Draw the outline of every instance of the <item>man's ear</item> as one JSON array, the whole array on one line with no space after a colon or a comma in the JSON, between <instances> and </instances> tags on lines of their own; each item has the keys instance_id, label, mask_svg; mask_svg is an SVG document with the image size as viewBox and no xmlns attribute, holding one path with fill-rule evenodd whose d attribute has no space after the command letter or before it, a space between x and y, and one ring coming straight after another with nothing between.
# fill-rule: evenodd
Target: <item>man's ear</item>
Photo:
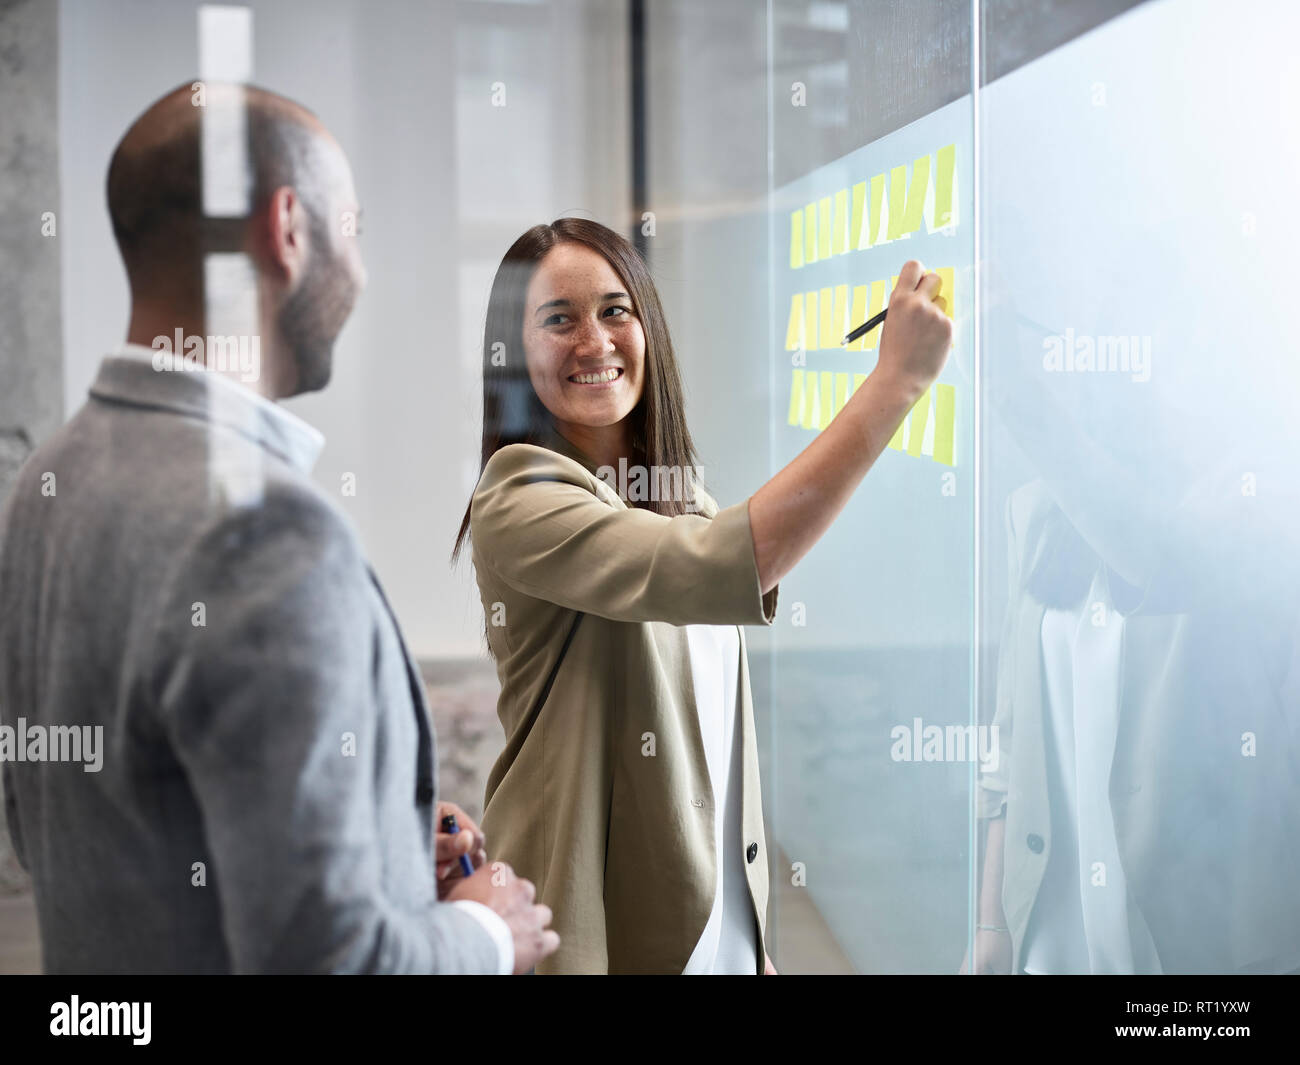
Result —
<instances>
[{"instance_id":1,"label":"man's ear","mask_svg":"<svg viewBox=\"0 0 1300 1065\"><path fill-rule=\"evenodd\" d=\"M294 283L303 271L309 254L307 214L302 200L291 186L280 186L273 191L263 212L262 225L258 227L263 233L261 250L272 273L290 285Z\"/></svg>"}]
</instances>

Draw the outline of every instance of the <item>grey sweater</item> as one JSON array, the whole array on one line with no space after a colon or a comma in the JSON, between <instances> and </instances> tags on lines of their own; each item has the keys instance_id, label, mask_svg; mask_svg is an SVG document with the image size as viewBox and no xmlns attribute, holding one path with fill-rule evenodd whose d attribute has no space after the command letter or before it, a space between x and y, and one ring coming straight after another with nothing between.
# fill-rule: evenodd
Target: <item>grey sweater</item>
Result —
<instances>
[{"instance_id":1,"label":"grey sweater","mask_svg":"<svg viewBox=\"0 0 1300 1065\"><path fill-rule=\"evenodd\" d=\"M423 689L392 614L348 521L307 478L322 441L306 424L233 383L192 372L158 371L138 356L106 358L85 406L26 462L0 520L0 730L8 824L20 859L33 878L46 969L55 973L292 972L494 972L499 960L493 938L471 913L437 901L431 844L436 762ZM68 726L78 727L84 743L77 757Z\"/></svg>"}]
</instances>

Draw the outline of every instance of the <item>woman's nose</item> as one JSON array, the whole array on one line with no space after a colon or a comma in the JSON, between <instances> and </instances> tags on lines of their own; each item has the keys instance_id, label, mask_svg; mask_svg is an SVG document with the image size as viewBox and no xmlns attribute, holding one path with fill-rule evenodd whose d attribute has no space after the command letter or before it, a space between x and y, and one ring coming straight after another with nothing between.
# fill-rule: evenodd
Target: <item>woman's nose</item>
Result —
<instances>
[{"instance_id":1,"label":"woman's nose","mask_svg":"<svg viewBox=\"0 0 1300 1065\"><path fill-rule=\"evenodd\" d=\"M575 337L574 346L577 351L599 354L614 350L611 332L603 323L596 319L588 319L583 322Z\"/></svg>"}]
</instances>

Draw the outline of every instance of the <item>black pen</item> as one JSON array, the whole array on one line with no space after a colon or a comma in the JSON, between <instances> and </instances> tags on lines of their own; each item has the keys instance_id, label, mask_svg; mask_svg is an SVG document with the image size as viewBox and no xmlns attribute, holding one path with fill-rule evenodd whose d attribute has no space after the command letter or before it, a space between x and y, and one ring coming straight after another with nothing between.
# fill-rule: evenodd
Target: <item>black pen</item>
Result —
<instances>
[{"instance_id":1,"label":"black pen","mask_svg":"<svg viewBox=\"0 0 1300 1065\"><path fill-rule=\"evenodd\" d=\"M861 337L881 323L885 320L887 312L887 308L870 318L863 324L855 329L846 336L844 340L845 344L851 343Z\"/></svg>"}]
</instances>

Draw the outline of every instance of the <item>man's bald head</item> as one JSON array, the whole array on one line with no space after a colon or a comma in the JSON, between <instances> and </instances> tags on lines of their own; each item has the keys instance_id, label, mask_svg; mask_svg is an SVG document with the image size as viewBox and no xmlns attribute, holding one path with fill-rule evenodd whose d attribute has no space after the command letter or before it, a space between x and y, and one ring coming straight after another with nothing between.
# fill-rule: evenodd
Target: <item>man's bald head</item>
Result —
<instances>
[{"instance_id":1,"label":"man's bald head","mask_svg":"<svg viewBox=\"0 0 1300 1065\"><path fill-rule=\"evenodd\" d=\"M330 377L333 344L366 280L354 227L344 226L345 215L358 213L350 168L341 147L315 116L303 106L261 88L221 83L195 83L177 88L151 105L128 130L113 154L106 183L111 219L132 288L132 333L170 335L173 322L187 321L195 331L236 332L248 327L226 328L230 307L241 308L253 296L262 352L270 357L272 378L262 382L279 396L323 387ZM223 280L216 291L209 291L205 261L215 253L239 253L248 257L257 272L256 288ZM204 175L235 187L209 189L208 207L225 216L233 202L241 218L205 217ZM233 134L240 143L222 142Z\"/></svg>"},{"instance_id":2,"label":"man's bald head","mask_svg":"<svg viewBox=\"0 0 1300 1065\"><path fill-rule=\"evenodd\" d=\"M258 87L198 83L180 86L153 103L133 124L114 150L107 178L108 204L114 232L132 284L174 275L173 270L198 270L204 250L231 250L207 246L203 235L214 230L203 222L202 121L209 107L242 107L246 133L246 185L253 214L278 186L294 187L315 227L327 225L329 204L328 176L338 162L330 156L342 153L315 114L293 101Z\"/></svg>"}]
</instances>

